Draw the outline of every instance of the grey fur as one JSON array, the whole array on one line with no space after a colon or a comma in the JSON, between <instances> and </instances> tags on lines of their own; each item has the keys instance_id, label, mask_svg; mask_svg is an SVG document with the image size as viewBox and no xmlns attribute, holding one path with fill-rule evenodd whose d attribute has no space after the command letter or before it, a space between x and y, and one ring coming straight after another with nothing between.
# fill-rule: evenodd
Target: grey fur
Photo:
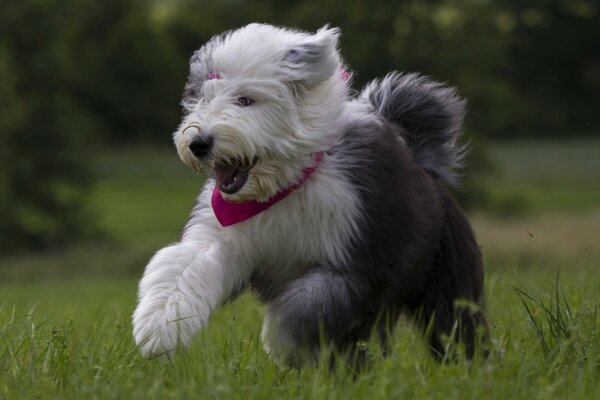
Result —
<instances>
[{"instance_id":1,"label":"grey fur","mask_svg":"<svg viewBox=\"0 0 600 400\"><path fill-rule=\"evenodd\" d=\"M268 302L270 312L280 316L279 328L294 341L296 346L308 349L308 353L317 354L323 337L339 351L353 358L357 356L355 343L368 338L376 330L385 345L387 336L402 310L411 314L427 336L433 354L441 360L446 356L442 337L451 335L455 325L459 327L456 338L464 344L468 358L474 355L479 338L487 338L487 327L483 311L483 269L480 252L469 224L460 208L436 177L425 171L417 160L434 159L443 153L433 145L438 138L421 137L422 147L415 154L398 137L406 131L397 124L375 117L369 121L359 120L350 122L341 138L330 151L336 163L335 168L349 179L358 193L363 214L359 235L348 249L351 262L341 265L326 261L293 280L274 285L267 277L253 277L252 283L261 298ZM415 133L439 135L429 127L412 126ZM419 121L417 107L401 103L396 105L414 113L415 122ZM439 90L439 86L428 85L420 89ZM469 302L472 308L461 306L461 301ZM418 99L427 98L427 93L420 93ZM415 101L410 97L403 97L401 101ZM286 360L293 366L296 360Z\"/></svg>"},{"instance_id":2,"label":"grey fur","mask_svg":"<svg viewBox=\"0 0 600 400\"><path fill-rule=\"evenodd\" d=\"M422 167L447 184L454 186L458 185L458 171L462 166L467 148L458 144L458 140L461 134L466 102L458 96L456 90L415 73L407 74L392 72L381 80L375 80L366 87L361 96L363 100L370 102L383 117L400 128L400 133L413 153L414 158Z\"/></svg>"}]
</instances>

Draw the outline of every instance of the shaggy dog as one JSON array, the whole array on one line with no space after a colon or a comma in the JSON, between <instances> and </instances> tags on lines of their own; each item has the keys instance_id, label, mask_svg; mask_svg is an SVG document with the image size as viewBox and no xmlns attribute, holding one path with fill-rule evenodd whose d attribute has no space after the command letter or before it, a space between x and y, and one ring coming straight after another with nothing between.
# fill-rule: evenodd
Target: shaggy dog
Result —
<instances>
[{"instance_id":1,"label":"shaggy dog","mask_svg":"<svg viewBox=\"0 0 600 400\"><path fill-rule=\"evenodd\" d=\"M321 358L323 345L349 357L356 357L357 342L368 339L374 331L383 342L402 311L414 316L423 331L435 356L444 358L448 340L462 343L468 357L472 357L479 339L488 332L483 314L483 272L480 252L466 217L444 186L456 184L464 150L458 143L465 106L454 90L416 74L389 73L385 78L371 82L355 99L350 90L351 79L337 50L339 29L325 27L312 34L260 24L253 24L215 37L193 54L182 103L185 115L173 137L181 160L194 169L207 168L211 173L190 216L180 241L162 249L151 259L139 284L138 306L133 316L133 334L144 355L170 354L178 345L188 346L214 310L250 287L267 306L262 335L265 350L277 363L298 368Z\"/></svg>"}]
</instances>

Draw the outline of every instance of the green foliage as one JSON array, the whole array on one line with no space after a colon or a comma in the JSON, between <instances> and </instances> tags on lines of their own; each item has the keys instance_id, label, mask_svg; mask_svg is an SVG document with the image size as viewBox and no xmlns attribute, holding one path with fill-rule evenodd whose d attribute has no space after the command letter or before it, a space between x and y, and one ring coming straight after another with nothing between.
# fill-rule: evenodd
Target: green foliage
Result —
<instances>
[{"instance_id":1,"label":"green foliage","mask_svg":"<svg viewBox=\"0 0 600 400\"><path fill-rule=\"evenodd\" d=\"M0 5L0 72L2 79L0 86L0 105L3 111L0 125L2 166L0 176L0 253L16 251L22 249L38 249L56 245L84 236L93 229L93 224L87 222L88 217L84 206L85 194L91 182L91 176L84 160L81 136L87 125L85 112L80 113L77 101L66 89L69 79L67 60L63 55L63 27L55 14L48 13L49 18L42 18L48 5L45 1Z\"/></svg>"},{"instance_id":2,"label":"green foliage","mask_svg":"<svg viewBox=\"0 0 600 400\"><path fill-rule=\"evenodd\" d=\"M317 1L233 0L180 1L109 0L98 2L87 0L55 1L25 0L15 4L2 4L2 37L13 46L0 54L3 64L14 62L24 67L21 73L31 92L44 93L46 86L73 99L66 104L68 119L60 122L69 130L74 124L90 138L116 143L151 140L166 143L178 122L180 93L187 74L187 61L194 50L215 34L256 21L314 30L327 23L343 28L342 51L355 74L356 87L391 70L419 71L458 87L469 101L468 131L501 137L554 135L569 132L581 134L598 132L595 112L600 106L600 71L596 52L600 39L600 5L588 0L563 0L555 2L504 0L459 0L351 1L321 0ZM46 70L47 79L34 72Z\"/></svg>"},{"instance_id":3,"label":"green foliage","mask_svg":"<svg viewBox=\"0 0 600 400\"><path fill-rule=\"evenodd\" d=\"M600 40L600 4L596 1L565 0L559 1L536 1L498 0L501 15L512 28L508 31L511 43L508 54L512 63L505 68L513 90L510 104L505 111L512 121L506 127L521 135L541 136L545 135L599 133L597 111L600 107L600 59L598 55Z\"/></svg>"}]
</instances>

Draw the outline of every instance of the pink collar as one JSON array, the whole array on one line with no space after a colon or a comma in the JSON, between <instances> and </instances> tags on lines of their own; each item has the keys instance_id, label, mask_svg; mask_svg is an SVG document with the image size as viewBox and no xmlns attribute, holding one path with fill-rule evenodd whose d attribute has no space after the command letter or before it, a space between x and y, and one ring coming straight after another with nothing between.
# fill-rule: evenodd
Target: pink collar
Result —
<instances>
[{"instance_id":1,"label":"pink collar","mask_svg":"<svg viewBox=\"0 0 600 400\"><path fill-rule=\"evenodd\" d=\"M247 220L267 209L285 198L302 185L315 171L322 160L324 152L317 152L314 158L314 165L308 167L303 170L301 178L297 181L279 192L264 202L260 202L253 200L238 202L230 202L224 199L221 193L215 185L211 201L213 210L218 220L223 227L230 226Z\"/></svg>"}]
</instances>

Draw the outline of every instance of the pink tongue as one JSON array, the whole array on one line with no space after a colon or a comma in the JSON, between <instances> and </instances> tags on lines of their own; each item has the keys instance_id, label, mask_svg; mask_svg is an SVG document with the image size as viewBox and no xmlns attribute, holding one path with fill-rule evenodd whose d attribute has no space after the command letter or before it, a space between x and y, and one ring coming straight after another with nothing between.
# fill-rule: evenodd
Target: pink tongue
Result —
<instances>
[{"instance_id":1,"label":"pink tongue","mask_svg":"<svg viewBox=\"0 0 600 400\"><path fill-rule=\"evenodd\" d=\"M216 181L217 185L220 186L224 184L228 185L232 183L235 174L237 170L235 166L224 165L220 165L215 167Z\"/></svg>"},{"instance_id":2,"label":"pink tongue","mask_svg":"<svg viewBox=\"0 0 600 400\"><path fill-rule=\"evenodd\" d=\"M217 185L220 191L226 194L232 194L237 192L244 186L247 181L248 177L248 170L241 170L237 167L225 166L220 166L215 168L215 170Z\"/></svg>"}]
</instances>

